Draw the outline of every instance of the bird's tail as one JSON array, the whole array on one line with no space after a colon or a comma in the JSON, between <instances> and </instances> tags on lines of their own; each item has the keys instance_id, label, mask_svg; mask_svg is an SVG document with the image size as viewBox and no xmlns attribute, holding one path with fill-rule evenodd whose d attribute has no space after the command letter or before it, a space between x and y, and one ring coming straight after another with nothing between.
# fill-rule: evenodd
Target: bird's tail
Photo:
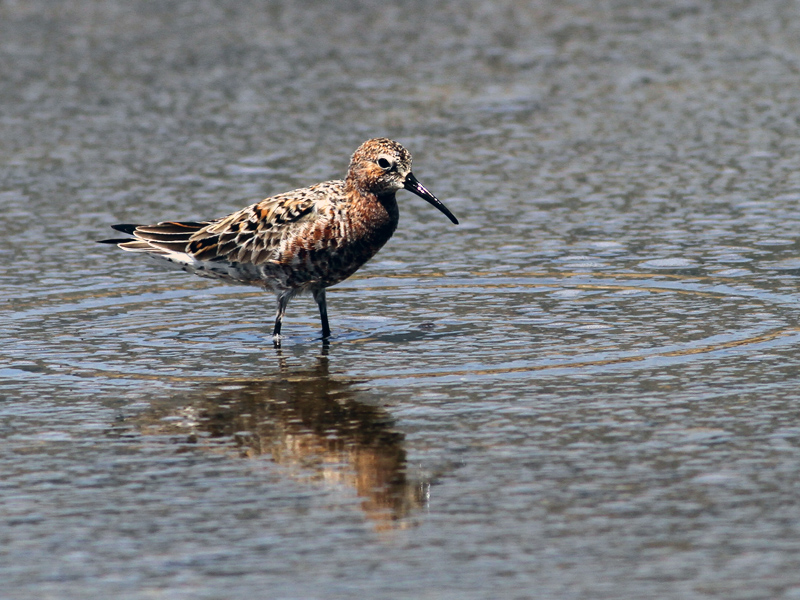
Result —
<instances>
[{"instance_id":1,"label":"bird's tail","mask_svg":"<svg viewBox=\"0 0 800 600\"><path fill-rule=\"evenodd\" d=\"M98 243L114 244L126 251L148 254L158 258L162 258L181 265L189 265L195 261L187 252L191 236L209 224L208 222L162 222L154 225L120 224L112 225L113 229L133 236L133 238L116 238L99 240Z\"/></svg>"}]
</instances>

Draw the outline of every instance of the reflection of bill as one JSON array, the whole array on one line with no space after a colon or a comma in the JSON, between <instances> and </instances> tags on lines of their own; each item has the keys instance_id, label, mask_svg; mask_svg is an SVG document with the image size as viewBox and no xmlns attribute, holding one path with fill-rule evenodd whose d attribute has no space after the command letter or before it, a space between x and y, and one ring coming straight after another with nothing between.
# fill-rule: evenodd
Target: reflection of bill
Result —
<instances>
[{"instance_id":1,"label":"reflection of bill","mask_svg":"<svg viewBox=\"0 0 800 600\"><path fill-rule=\"evenodd\" d=\"M403 434L392 429L393 421L382 408L357 401L351 384L329 377L327 357L322 356L314 369L291 372L283 363L280 375L265 381L224 382L203 389L203 397L178 408L157 408L136 418L144 434L177 435L179 442L229 452L235 449L244 457L268 455L278 464L302 467L302 472L311 479L351 486L363 500L362 508L379 530L407 525L403 519L425 504L429 483L425 480L410 482L407 477Z\"/></svg>"}]
</instances>

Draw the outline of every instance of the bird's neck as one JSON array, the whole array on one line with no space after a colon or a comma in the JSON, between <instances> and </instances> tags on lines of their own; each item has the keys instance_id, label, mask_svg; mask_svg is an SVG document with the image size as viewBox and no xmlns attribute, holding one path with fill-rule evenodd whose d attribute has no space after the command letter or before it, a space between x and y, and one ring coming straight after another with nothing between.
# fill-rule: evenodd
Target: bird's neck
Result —
<instances>
[{"instance_id":1,"label":"bird's neck","mask_svg":"<svg viewBox=\"0 0 800 600\"><path fill-rule=\"evenodd\" d=\"M360 231L360 237L371 238L381 245L387 241L395 231L399 217L399 213L395 193L391 192L378 195L358 189L346 182L346 196L353 209L353 214L358 216L351 225Z\"/></svg>"},{"instance_id":2,"label":"bird's neck","mask_svg":"<svg viewBox=\"0 0 800 600\"><path fill-rule=\"evenodd\" d=\"M396 196L395 192L389 192L384 194L374 196L376 201L385 209L390 218L397 222L399 215L398 206L396 200Z\"/></svg>"}]
</instances>

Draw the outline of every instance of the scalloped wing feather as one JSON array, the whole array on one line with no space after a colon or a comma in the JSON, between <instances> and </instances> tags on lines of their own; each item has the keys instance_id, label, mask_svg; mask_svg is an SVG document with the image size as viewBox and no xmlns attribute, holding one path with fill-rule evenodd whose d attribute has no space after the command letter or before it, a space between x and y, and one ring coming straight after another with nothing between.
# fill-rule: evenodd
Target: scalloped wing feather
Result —
<instances>
[{"instance_id":1,"label":"scalloped wing feather","mask_svg":"<svg viewBox=\"0 0 800 600\"><path fill-rule=\"evenodd\" d=\"M278 264L289 262L292 257L287 255L291 240L305 227L323 216L336 193L342 194L343 182L331 181L269 198L209 224L192 235L186 252L197 261L222 261L260 265L270 262Z\"/></svg>"},{"instance_id":2,"label":"scalloped wing feather","mask_svg":"<svg viewBox=\"0 0 800 600\"><path fill-rule=\"evenodd\" d=\"M148 253L155 256L168 257L175 262L186 264L194 262L226 262L260 265L270 262L281 264L291 262L293 241L304 228L329 215L333 199L343 194L343 181L330 181L265 199L220 219L202 222L162 222L151 225L121 224L113 227L135 237L129 241L116 240L120 248L130 251Z\"/></svg>"}]
</instances>

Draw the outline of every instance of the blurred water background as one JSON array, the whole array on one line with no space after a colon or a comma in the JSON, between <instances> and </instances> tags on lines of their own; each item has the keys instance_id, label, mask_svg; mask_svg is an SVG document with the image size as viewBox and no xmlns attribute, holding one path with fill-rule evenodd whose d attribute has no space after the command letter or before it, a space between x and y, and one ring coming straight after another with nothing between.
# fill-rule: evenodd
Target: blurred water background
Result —
<instances>
[{"instance_id":1,"label":"blurred water background","mask_svg":"<svg viewBox=\"0 0 800 600\"><path fill-rule=\"evenodd\" d=\"M800 598L799 278L800 4L786 0L731 1L655 0L308 2L202 0L4 1L0 5L0 483L0 596L13 599L76 598L418 598L447 599ZM334 339L324 348L312 299L291 303L281 352L271 346L273 298L256 290L207 282L93 242L112 234L109 223L213 218L275 193L344 175L350 154L365 138L394 137L413 152L415 173L463 222L456 228L422 200L402 193L400 230L375 260L327 295Z\"/></svg>"}]
</instances>

